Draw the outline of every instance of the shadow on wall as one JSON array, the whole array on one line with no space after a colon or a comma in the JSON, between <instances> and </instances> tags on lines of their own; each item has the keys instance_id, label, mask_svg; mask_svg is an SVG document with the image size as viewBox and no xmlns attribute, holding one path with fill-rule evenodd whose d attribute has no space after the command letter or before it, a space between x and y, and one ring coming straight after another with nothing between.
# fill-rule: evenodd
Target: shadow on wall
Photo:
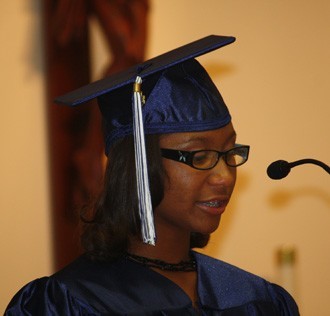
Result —
<instances>
[{"instance_id":1,"label":"shadow on wall","mask_svg":"<svg viewBox=\"0 0 330 316\"><path fill-rule=\"evenodd\" d=\"M31 19L31 30L25 40L25 45L28 49L27 48L21 58L26 62L24 62L28 67L28 72L26 75L28 79L34 72L42 73L44 70L44 60L42 46L43 45L40 39L42 36L42 21L41 16L42 4L42 0L32 0L26 1L25 8L28 16L33 16L33 19ZM38 36L35 35L38 34Z\"/></svg>"},{"instance_id":2,"label":"shadow on wall","mask_svg":"<svg viewBox=\"0 0 330 316\"><path fill-rule=\"evenodd\" d=\"M236 68L234 64L224 63L220 61L221 62L209 62L203 63L203 65L207 70L207 71L211 78L219 78L231 75L233 73L236 71ZM222 94L221 87L218 87L220 91Z\"/></svg>"},{"instance_id":3,"label":"shadow on wall","mask_svg":"<svg viewBox=\"0 0 330 316\"><path fill-rule=\"evenodd\" d=\"M323 201L330 211L330 195L329 191L324 190L310 186L306 186L291 190L285 189L277 189L269 196L268 200L271 206L278 209L282 208L290 203L294 200L303 197L312 197L317 199Z\"/></svg>"}]
</instances>

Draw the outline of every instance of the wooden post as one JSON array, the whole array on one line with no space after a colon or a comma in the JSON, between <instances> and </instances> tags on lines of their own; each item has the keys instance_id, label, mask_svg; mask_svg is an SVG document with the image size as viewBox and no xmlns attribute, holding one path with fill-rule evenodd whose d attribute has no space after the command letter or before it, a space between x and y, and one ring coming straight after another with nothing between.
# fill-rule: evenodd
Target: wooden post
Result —
<instances>
[{"instance_id":1,"label":"wooden post","mask_svg":"<svg viewBox=\"0 0 330 316\"><path fill-rule=\"evenodd\" d=\"M97 195L99 190L103 172L102 164L103 140L101 133L101 118L95 101L82 105L75 109L64 106L54 105L53 98L89 83L90 79L90 63L88 33L88 17L93 14L98 20L105 34L113 59L112 64L108 66L104 73L109 74L127 67L143 60L146 38L146 20L148 8L148 0L45 0L43 11L44 36L46 71L46 100L49 141L49 152L52 206L52 215L54 255L54 268L58 270L78 256L80 252L79 241L80 234L78 226L79 212L90 199Z\"/></svg>"}]
</instances>

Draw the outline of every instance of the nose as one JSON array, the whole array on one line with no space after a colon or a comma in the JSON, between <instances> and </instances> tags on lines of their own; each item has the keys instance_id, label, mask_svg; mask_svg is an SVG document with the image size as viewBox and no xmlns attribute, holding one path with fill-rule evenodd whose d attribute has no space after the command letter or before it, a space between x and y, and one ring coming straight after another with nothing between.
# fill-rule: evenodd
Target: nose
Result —
<instances>
[{"instance_id":1,"label":"nose","mask_svg":"<svg viewBox=\"0 0 330 316\"><path fill-rule=\"evenodd\" d=\"M219 186L217 185L228 186L234 186L236 179L236 169L235 167L231 167L227 165L222 157L221 157L218 162L216 166L212 169L209 170L210 172L208 179L208 182L212 185Z\"/></svg>"}]
</instances>

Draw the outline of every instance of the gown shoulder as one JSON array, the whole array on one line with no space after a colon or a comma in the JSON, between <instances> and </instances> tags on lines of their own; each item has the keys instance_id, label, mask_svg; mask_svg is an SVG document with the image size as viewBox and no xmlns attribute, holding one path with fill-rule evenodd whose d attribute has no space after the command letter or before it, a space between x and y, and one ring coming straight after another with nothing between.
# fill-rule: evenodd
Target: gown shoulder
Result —
<instances>
[{"instance_id":1,"label":"gown shoulder","mask_svg":"<svg viewBox=\"0 0 330 316\"><path fill-rule=\"evenodd\" d=\"M28 315L82 315L99 315L91 306L73 296L68 290L65 285L61 284L55 277L43 277L30 282L24 286L21 290L17 292L10 302L4 314L5 316Z\"/></svg>"}]
</instances>

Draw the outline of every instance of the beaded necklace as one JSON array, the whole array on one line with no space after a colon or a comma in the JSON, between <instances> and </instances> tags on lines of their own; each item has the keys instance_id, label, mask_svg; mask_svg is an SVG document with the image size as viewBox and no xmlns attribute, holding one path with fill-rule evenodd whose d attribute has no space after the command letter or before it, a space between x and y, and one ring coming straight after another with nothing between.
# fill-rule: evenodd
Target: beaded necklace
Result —
<instances>
[{"instance_id":1,"label":"beaded necklace","mask_svg":"<svg viewBox=\"0 0 330 316\"><path fill-rule=\"evenodd\" d=\"M137 262L143 265L148 267L155 268L165 271L172 271L189 272L196 271L196 262L194 258L190 256L190 259L186 261L182 261L178 263L169 263L158 259L154 259L127 253L126 258L132 261Z\"/></svg>"}]
</instances>

